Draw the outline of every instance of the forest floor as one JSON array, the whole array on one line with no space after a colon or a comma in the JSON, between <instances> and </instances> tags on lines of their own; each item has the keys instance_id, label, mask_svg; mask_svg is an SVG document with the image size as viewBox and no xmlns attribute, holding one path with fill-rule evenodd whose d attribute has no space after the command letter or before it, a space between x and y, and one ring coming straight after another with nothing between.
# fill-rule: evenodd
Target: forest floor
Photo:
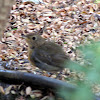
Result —
<instances>
[{"instance_id":1,"label":"forest floor","mask_svg":"<svg viewBox=\"0 0 100 100\"><path fill-rule=\"evenodd\" d=\"M89 44L93 41L99 41L100 37L100 3L96 3L92 0L64 0L43 0L44 3L36 4L32 2L21 2L21 0L16 0L16 4L15 5L14 4L10 13L9 24L10 25L6 27L3 40L4 43L0 43L0 62L5 63L6 63L5 68L2 67L2 69L5 69L6 67L11 69L16 68L21 68L20 71L24 72L28 72L30 71L31 73L43 75L49 77L48 73L44 71L42 71L36 67L33 67L30 63L26 63L28 58L27 53L27 44L23 38L22 40L22 34L26 34L36 32L43 28L43 34L41 34L43 37L51 41L55 41L58 44L62 46L67 55L69 55L71 60L76 61L83 65L84 62L82 56L80 52L77 48L82 45ZM70 78L74 80L77 80L82 78L81 74L73 71L69 71L71 70L66 68L61 76L61 80L63 80L68 79L65 81L70 82ZM28 96L30 91L31 93L32 91L31 87L25 87L25 91L21 91L20 90L21 97L15 99L17 100L26 100L22 94L23 94L27 95L27 92L24 92L29 90L28 94ZM42 94L40 90L33 90L37 92L32 94L30 94L32 98L33 94L35 95L34 99L36 97L40 98ZM13 87L14 89L18 88L17 86L9 85L11 86L7 88L7 93ZM95 87L95 91L100 94L100 89L99 89ZM50 77L54 78L57 76L55 74L51 75L50 76ZM47 96L41 97L44 98L49 97ZM69 74L67 77L65 73ZM45 99L40 99L43 100L47 100ZM16 92L12 92L12 94L14 93Z\"/></svg>"}]
</instances>

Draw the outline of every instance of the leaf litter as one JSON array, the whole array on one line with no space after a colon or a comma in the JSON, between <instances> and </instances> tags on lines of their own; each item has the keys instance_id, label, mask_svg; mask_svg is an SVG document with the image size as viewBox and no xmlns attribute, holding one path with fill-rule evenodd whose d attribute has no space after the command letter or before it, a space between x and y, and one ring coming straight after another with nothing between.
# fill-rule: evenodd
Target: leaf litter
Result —
<instances>
[{"instance_id":1,"label":"leaf litter","mask_svg":"<svg viewBox=\"0 0 100 100\"><path fill-rule=\"evenodd\" d=\"M43 0L44 3L36 4L33 2L23 2L20 0L16 0L16 4L14 4L10 13L9 24L5 30L4 37L2 40L4 42L0 42L0 68L8 69L12 69L14 70L19 67L20 71L29 72L30 68L32 73L40 74L49 77L45 72L40 70L34 66L34 67L28 62L27 51L27 45L25 41L21 37L22 34L26 34L31 33L35 31L38 31L45 26L42 36L45 38L55 42L63 47L64 51L70 56L71 60L81 62L79 63L84 63L84 62L79 52L76 51L76 48L84 44L88 44L92 41L99 41L100 37L100 10L99 3L94 3L94 1L92 0L74 0L76 1L70 0L61 0L63 1L55 0ZM73 79L77 79L77 73L65 69L61 78L61 80L65 80L67 78L73 77ZM31 87L26 87L25 91L22 92L22 94L28 95L35 98L34 96L37 94L32 94L32 90ZM0 91L4 94L4 91L2 87L0 87ZM41 97L46 98L41 95L43 93L39 92L40 98ZM55 78L55 75L50 75L50 78L51 77ZM79 75L80 80L82 77L82 75ZM12 91L12 93L17 93L14 91ZM10 92L11 90L11 86L9 90ZM68 76L65 75L67 72ZM100 92L99 88L98 92ZM18 97L21 98L23 97ZM97 91L97 87L96 90ZM26 90L26 94L25 93Z\"/></svg>"}]
</instances>

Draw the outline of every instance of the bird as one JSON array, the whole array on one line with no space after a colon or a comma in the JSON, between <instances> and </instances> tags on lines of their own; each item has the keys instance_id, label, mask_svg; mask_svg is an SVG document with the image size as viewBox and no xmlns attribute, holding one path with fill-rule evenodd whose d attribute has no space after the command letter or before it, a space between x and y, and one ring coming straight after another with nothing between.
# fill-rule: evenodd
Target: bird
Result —
<instances>
[{"instance_id":1,"label":"bird","mask_svg":"<svg viewBox=\"0 0 100 100\"><path fill-rule=\"evenodd\" d=\"M40 35L36 33L30 33L26 35L24 35L24 37L28 45L28 59L32 65L37 67L43 70L50 72L56 72L61 71L65 68L66 64L67 61L68 63L69 57L70 56L66 55L66 54L60 45L56 44L55 42L49 41L48 41Z\"/></svg>"}]
</instances>

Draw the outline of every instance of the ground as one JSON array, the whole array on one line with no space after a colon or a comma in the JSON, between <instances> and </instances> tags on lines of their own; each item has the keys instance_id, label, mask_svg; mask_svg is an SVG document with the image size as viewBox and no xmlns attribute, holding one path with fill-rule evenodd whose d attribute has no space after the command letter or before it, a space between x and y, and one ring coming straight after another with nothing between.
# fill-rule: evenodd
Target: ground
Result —
<instances>
[{"instance_id":1,"label":"ground","mask_svg":"<svg viewBox=\"0 0 100 100\"><path fill-rule=\"evenodd\" d=\"M33 73L38 74L44 75L49 77L50 76L48 74L42 71L36 67L34 67L29 63L24 63L27 62L27 45L24 39L22 39L22 34L26 34L39 31L42 27L43 28L43 32L42 36L48 40L54 41L58 44L62 46L65 52L69 55L71 60L76 61L82 64L84 63L83 59L80 53L76 48L82 45L91 43L91 41L98 41L100 38L100 11L100 3L96 3L95 1L91 0L66 0L60 0L62 1L56 0L43 0L44 3L36 4L32 2L21 2L21 0L17 0L15 6L14 4L10 13L9 24L10 25L6 27L4 35L4 38L2 39L3 43L1 41L0 46L0 63L2 66L2 63L5 64L5 68L10 68L10 69L15 68L20 68L20 71L24 71L27 72L29 71ZM64 75L63 73L61 80L65 80L65 78L68 78L73 77L73 79L80 78L82 77L80 73L76 74L76 72L72 72L68 69L63 72L69 74L69 76ZM25 90L30 92L28 93L26 91L25 95L31 94L37 97L34 93L30 93L32 91L30 87L26 87ZM54 78L56 77L55 75L51 75L50 77ZM38 96L42 95L40 91ZM100 93L100 89L95 89L99 91ZM1 66L2 70L4 67ZM18 100L22 100L24 99L20 99ZM13 87L15 86L10 86ZM13 91L12 94L14 93Z\"/></svg>"}]
</instances>

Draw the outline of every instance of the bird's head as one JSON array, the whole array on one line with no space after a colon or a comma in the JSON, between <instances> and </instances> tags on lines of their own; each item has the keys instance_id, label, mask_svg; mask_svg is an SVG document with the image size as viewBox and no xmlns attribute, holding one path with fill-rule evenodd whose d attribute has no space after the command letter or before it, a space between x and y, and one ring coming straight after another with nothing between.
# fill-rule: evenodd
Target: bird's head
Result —
<instances>
[{"instance_id":1,"label":"bird's head","mask_svg":"<svg viewBox=\"0 0 100 100\"><path fill-rule=\"evenodd\" d=\"M37 47L42 45L45 41L46 40L39 35L40 34L31 33L24 36L25 39L28 44L29 48L33 49Z\"/></svg>"}]
</instances>

